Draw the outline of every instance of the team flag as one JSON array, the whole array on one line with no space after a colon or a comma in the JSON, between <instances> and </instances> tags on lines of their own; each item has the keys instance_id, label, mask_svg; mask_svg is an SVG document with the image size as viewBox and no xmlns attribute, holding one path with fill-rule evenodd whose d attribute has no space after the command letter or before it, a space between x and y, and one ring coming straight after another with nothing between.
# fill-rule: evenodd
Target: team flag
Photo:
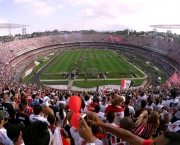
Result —
<instances>
[{"instance_id":1,"label":"team flag","mask_svg":"<svg viewBox=\"0 0 180 145\"><path fill-rule=\"evenodd\" d=\"M127 89L133 86L134 82L130 80L125 80L127 79L122 78L121 85L121 89Z\"/></svg>"}]
</instances>

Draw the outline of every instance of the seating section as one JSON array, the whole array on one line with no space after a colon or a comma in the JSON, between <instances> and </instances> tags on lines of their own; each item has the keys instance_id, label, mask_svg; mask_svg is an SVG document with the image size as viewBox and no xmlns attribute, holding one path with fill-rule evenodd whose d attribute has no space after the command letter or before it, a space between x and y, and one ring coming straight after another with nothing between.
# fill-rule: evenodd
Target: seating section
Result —
<instances>
[{"instance_id":1,"label":"seating section","mask_svg":"<svg viewBox=\"0 0 180 145\"><path fill-rule=\"evenodd\" d=\"M7 76L11 70L11 76L14 76L14 72L16 74L29 62L36 58L47 54L51 51L52 53L52 46L57 46L61 44L67 44L67 43L71 44L77 42L102 42L107 43L107 39L108 39L108 43L112 44L113 43L122 45L133 46L138 47L138 49L131 50L132 53L136 53L143 56L147 57L148 59L152 59L153 57L153 61L156 62L162 66L169 74L173 73L174 69L172 69L172 66L179 68L180 60L178 56L180 53L180 48L179 50L180 45L179 43L171 42L169 42L165 40L155 39L148 37L126 36L117 36L113 35L113 39L119 38L117 42L109 39L111 38L109 34L83 34L77 33L75 34L68 34L56 35L46 36L40 37L14 41L5 43L0 43L0 66L1 74L6 74ZM152 55L151 54L148 50L143 47L146 47L153 48L153 50L159 51L165 54L165 57L156 53ZM166 64L169 63L169 65Z\"/></svg>"}]
</instances>

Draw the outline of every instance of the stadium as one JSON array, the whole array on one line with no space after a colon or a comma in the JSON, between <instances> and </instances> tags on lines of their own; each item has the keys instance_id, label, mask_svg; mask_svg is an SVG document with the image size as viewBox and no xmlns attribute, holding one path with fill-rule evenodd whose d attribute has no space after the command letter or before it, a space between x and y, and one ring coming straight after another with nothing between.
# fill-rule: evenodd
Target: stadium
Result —
<instances>
[{"instance_id":1,"label":"stadium","mask_svg":"<svg viewBox=\"0 0 180 145\"><path fill-rule=\"evenodd\" d=\"M0 145L180 145L180 61L179 57L180 53L180 21L178 17L180 14L178 0L171 1L167 0L150 1L138 0L115 0L111 1L105 0L10 0L0 0Z\"/></svg>"},{"instance_id":2,"label":"stadium","mask_svg":"<svg viewBox=\"0 0 180 145\"><path fill-rule=\"evenodd\" d=\"M78 33L76 34L66 34L46 36L9 42L1 44L0 48L1 50L1 71L5 76L11 80L15 80L18 82L22 82L32 84L34 83L38 85L48 84L61 86L60 88L67 88L70 74L74 77L74 75L81 74L73 80L75 85L81 82L80 87L85 86L85 83L91 83L91 87L110 85L120 85L123 77L137 82L137 86L156 86L160 85L157 81L157 77L161 77L163 83L177 70L179 70L179 64L180 62L178 58L179 50L179 45L180 44L152 38L123 35L98 34L82 34ZM105 68L98 68L97 65L98 61L94 60L95 62L89 65L81 66L79 59L80 59L90 53L90 50L97 50L101 53L104 50L112 50L110 52L104 53L106 59L111 59L111 61L106 60L102 65L105 65ZM64 61L60 59L57 63L58 66L51 66L58 68L53 71L45 71L45 67L51 63L61 56L66 52L71 50L74 54L75 50L80 52L84 50L84 54L73 60L63 69L60 63L65 64L67 60L66 58ZM38 58L45 58L43 63L33 70L29 76L24 77L26 70L38 60ZM107 66L114 66L114 63L107 64L107 62L112 62L114 61L120 64L115 66L116 71L110 68L106 69ZM118 66L122 66L126 62L129 66L122 67L118 68ZM113 60L109 57L116 58L114 57L120 58L117 60ZM125 62L117 62L119 59L123 59ZM72 54L68 54L67 58L70 59ZM112 52L115 52L117 56L112 56ZM81 69L80 71L76 71L77 67ZM93 58L97 54L92 54ZM139 69L137 70L133 67L134 66ZM92 84L93 80L97 81ZM48 68L48 70L52 70L52 68ZM91 76L95 74L95 78ZM74 81L79 80L81 81Z\"/></svg>"}]
</instances>

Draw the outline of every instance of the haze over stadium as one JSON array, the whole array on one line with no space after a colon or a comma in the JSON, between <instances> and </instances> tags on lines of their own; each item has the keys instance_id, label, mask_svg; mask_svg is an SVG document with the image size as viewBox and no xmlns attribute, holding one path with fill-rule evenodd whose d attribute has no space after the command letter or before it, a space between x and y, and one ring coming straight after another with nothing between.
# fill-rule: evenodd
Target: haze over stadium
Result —
<instances>
[{"instance_id":1,"label":"haze over stadium","mask_svg":"<svg viewBox=\"0 0 180 145\"><path fill-rule=\"evenodd\" d=\"M106 0L67 0L0 0L0 23L8 23L27 24L31 26L27 30L27 34L33 32L53 30L56 29L60 31L65 30L71 31L72 30L87 30L91 29L99 31L113 31L127 29L139 31L149 31L153 29L147 26L154 24L180 24L178 17L180 13L178 5L178 0L173 0L173 2L169 0L145 0L147 1L141 0L113 0L113 2ZM0 36L9 34L6 30L0 30ZM20 33L19 29L13 29L12 34ZM176 30L172 31L179 34L180 31ZM167 31L163 29L159 31Z\"/></svg>"}]
</instances>

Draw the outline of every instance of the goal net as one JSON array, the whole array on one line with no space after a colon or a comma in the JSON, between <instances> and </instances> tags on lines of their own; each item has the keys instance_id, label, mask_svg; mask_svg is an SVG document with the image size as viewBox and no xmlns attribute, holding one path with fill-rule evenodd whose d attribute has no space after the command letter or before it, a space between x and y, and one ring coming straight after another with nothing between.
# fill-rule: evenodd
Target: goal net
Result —
<instances>
[{"instance_id":1,"label":"goal net","mask_svg":"<svg viewBox=\"0 0 180 145\"><path fill-rule=\"evenodd\" d=\"M87 68L87 74L98 74L98 68Z\"/></svg>"}]
</instances>

